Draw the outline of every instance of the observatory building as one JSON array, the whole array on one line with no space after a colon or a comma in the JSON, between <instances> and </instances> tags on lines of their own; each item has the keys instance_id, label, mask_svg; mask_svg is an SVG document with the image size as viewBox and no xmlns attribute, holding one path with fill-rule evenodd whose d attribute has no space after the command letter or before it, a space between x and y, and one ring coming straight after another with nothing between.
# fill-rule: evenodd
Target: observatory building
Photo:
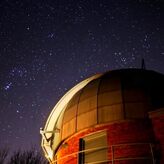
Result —
<instances>
[{"instance_id":1,"label":"observatory building","mask_svg":"<svg viewBox=\"0 0 164 164\"><path fill-rule=\"evenodd\" d=\"M48 117L45 127L40 130L42 137L41 145L46 157L51 163L58 164L164 164L164 75L153 71L142 69L122 69L107 72L103 74L99 74L91 77L79 83L64 95L56 105Z\"/></svg>"}]
</instances>

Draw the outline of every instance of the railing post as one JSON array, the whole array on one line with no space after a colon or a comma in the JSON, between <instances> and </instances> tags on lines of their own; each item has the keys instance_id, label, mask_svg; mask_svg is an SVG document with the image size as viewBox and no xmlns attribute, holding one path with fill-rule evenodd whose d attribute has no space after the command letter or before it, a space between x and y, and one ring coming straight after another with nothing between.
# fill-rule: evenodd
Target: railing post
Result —
<instances>
[{"instance_id":1,"label":"railing post","mask_svg":"<svg viewBox=\"0 0 164 164\"><path fill-rule=\"evenodd\" d=\"M150 145L151 154L152 156L152 160L153 164L155 164L155 162L153 150L151 142L149 145Z\"/></svg>"},{"instance_id":2,"label":"railing post","mask_svg":"<svg viewBox=\"0 0 164 164\"><path fill-rule=\"evenodd\" d=\"M112 164L114 164L114 150L112 145L111 147L112 159Z\"/></svg>"}]
</instances>

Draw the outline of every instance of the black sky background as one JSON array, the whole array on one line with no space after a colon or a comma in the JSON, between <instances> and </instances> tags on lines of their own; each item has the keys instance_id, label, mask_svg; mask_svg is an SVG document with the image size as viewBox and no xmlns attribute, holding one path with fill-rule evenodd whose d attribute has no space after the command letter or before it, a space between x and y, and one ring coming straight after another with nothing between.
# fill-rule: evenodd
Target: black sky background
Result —
<instances>
[{"instance_id":1,"label":"black sky background","mask_svg":"<svg viewBox=\"0 0 164 164\"><path fill-rule=\"evenodd\" d=\"M94 74L114 69L129 68L141 68L141 59L144 58L146 63L146 68L164 73L164 0L158 0L79 0L75 1L51 0L1 0L0 3L0 147L6 146L10 147L14 150L19 149L27 149L32 145L36 145L38 151L40 146L40 136L39 131L40 127L44 127L46 120L50 112L62 95L77 83Z\"/></svg>"}]
</instances>

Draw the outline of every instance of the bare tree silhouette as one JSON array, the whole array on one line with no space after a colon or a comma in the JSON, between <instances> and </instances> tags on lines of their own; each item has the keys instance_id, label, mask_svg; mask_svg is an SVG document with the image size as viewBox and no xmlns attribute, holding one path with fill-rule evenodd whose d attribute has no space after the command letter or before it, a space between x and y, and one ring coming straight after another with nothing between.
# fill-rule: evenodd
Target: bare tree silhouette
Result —
<instances>
[{"instance_id":1,"label":"bare tree silhouette","mask_svg":"<svg viewBox=\"0 0 164 164\"><path fill-rule=\"evenodd\" d=\"M0 151L0 164L4 164L4 162L5 162L8 155L9 150L6 146L6 148L1 148Z\"/></svg>"},{"instance_id":2,"label":"bare tree silhouette","mask_svg":"<svg viewBox=\"0 0 164 164\"><path fill-rule=\"evenodd\" d=\"M48 164L48 162L43 158L41 154L36 151L34 150L36 149L30 149L32 150L25 151L21 151L19 150L14 153L11 157L8 164Z\"/></svg>"}]
</instances>

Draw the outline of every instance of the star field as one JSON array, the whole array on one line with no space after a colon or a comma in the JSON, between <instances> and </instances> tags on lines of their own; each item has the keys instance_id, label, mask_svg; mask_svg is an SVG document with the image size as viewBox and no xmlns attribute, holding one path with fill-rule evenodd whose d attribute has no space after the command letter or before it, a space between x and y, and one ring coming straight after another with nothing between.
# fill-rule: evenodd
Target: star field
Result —
<instances>
[{"instance_id":1,"label":"star field","mask_svg":"<svg viewBox=\"0 0 164 164\"><path fill-rule=\"evenodd\" d=\"M47 1L37 0L33 1L29 0L2 0L0 3L0 94L0 147L7 145L15 149L24 149L28 148L32 145L36 145L39 150L40 142L39 128L45 126L45 122L51 110L64 93L80 81L94 74L114 69L127 68L140 68L142 58L145 59L147 69L151 69L160 72L164 74L164 0L82 0L75 1L71 0L66 1L60 0L45 0Z\"/></svg>"}]
</instances>

